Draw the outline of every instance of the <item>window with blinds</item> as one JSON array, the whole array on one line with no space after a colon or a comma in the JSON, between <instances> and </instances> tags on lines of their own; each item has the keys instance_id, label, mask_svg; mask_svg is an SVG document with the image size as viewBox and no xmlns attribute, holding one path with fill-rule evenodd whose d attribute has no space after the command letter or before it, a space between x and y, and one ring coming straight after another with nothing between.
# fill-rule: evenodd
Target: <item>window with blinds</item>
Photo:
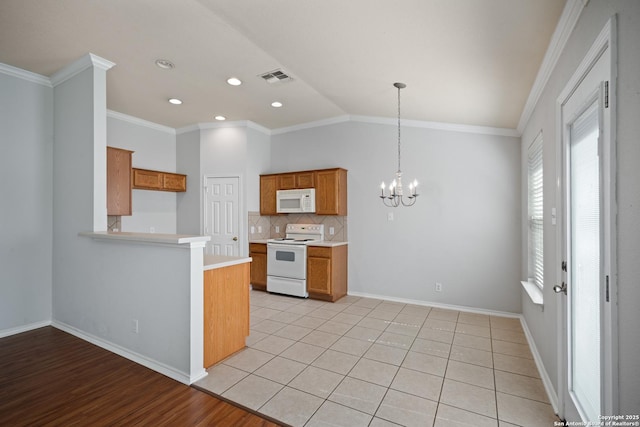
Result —
<instances>
[{"instance_id":1,"label":"window with blinds","mask_svg":"<svg viewBox=\"0 0 640 427\"><path fill-rule=\"evenodd\" d=\"M528 151L528 276L529 280L542 289L544 282L543 230L543 142L542 133L540 133L531 144Z\"/></svg>"}]
</instances>

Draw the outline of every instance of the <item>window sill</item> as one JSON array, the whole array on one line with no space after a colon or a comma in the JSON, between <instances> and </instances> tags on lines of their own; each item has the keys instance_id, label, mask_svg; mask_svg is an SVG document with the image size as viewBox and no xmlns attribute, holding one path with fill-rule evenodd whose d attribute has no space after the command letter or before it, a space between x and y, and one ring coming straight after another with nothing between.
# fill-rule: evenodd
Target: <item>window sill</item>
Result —
<instances>
[{"instance_id":1,"label":"window sill","mask_svg":"<svg viewBox=\"0 0 640 427\"><path fill-rule=\"evenodd\" d=\"M536 285L530 282L526 281L520 281L523 287L527 293L533 303L537 305L543 305L543 297L542 290Z\"/></svg>"}]
</instances>

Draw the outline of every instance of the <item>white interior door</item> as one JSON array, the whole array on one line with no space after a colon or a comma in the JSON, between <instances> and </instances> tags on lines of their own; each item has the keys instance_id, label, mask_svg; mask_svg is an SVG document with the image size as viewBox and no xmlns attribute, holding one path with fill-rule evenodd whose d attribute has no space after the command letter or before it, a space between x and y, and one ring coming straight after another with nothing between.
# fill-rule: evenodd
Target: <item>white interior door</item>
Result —
<instances>
[{"instance_id":1,"label":"white interior door","mask_svg":"<svg viewBox=\"0 0 640 427\"><path fill-rule=\"evenodd\" d=\"M204 254L239 256L239 250L240 225L239 216L239 177L206 177L204 203L204 235L211 235L211 239L206 245Z\"/></svg>"},{"instance_id":2,"label":"white interior door","mask_svg":"<svg viewBox=\"0 0 640 427\"><path fill-rule=\"evenodd\" d=\"M617 348L613 284L613 217L614 159L610 125L613 97L610 89L611 57L609 46L605 46L577 79L571 79L576 83L565 90L566 98L561 102L562 192L562 220L560 233L562 244L562 284L553 288L561 297L559 323L561 337L559 358L560 368L559 413L564 420L599 423L601 415L614 415L616 406L615 391L615 361Z\"/></svg>"}]
</instances>

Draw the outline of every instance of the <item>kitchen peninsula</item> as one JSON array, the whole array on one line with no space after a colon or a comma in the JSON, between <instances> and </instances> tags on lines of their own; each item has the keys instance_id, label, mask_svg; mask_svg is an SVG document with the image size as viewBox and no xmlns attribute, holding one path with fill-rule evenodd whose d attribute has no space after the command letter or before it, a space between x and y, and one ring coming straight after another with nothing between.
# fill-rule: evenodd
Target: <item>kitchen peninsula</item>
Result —
<instances>
[{"instance_id":1,"label":"kitchen peninsula","mask_svg":"<svg viewBox=\"0 0 640 427\"><path fill-rule=\"evenodd\" d=\"M213 348L231 354L244 346L244 337L248 334L250 257L205 256L203 252L209 236L124 232L79 232L84 248L82 253L91 255L82 268L96 278L95 284L87 282L85 292L93 294L91 300L98 319L95 326L96 332L89 334L80 331L78 325L62 320L56 322L56 326L186 384L190 384L205 376L205 349ZM114 324L118 327L106 328L105 324ZM235 337L242 336L240 347L238 341ZM224 334L220 334L220 327L224 328Z\"/></svg>"}]
</instances>

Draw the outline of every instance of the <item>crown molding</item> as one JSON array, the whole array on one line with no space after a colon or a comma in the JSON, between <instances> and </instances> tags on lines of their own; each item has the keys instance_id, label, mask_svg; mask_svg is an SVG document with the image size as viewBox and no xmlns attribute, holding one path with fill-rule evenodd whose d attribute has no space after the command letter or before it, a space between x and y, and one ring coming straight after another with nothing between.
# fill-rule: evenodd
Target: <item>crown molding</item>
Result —
<instances>
[{"instance_id":1,"label":"crown molding","mask_svg":"<svg viewBox=\"0 0 640 427\"><path fill-rule=\"evenodd\" d=\"M350 121L351 116L347 115L343 115L327 119L320 120L286 127L279 128L271 130L271 135L283 134L300 130L341 123Z\"/></svg>"},{"instance_id":2,"label":"crown molding","mask_svg":"<svg viewBox=\"0 0 640 427\"><path fill-rule=\"evenodd\" d=\"M0 73L25 80L34 83L48 87L53 87L51 81L48 77L35 73L6 64L0 63Z\"/></svg>"},{"instance_id":3,"label":"crown molding","mask_svg":"<svg viewBox=\"0 0 640 427\"><path fill-rule=\"evenodd\" d=\"M525 105L517 126L518 133L522 133L534 110L544 90L564 48L588 0L568 0L553 35Z\"/></svg>"},{"instance_id":4,"label":"crown molding","mask_svg":"<svg viewBox=\"0 0 640 427\"><path fill-rule=\"evenodd\" d=\"M51 82L54 87L64 82L83 71L91 67L95 67L106 71L116 65L115 63L90 53L84 55L75 61L56 72L51 77Z\"/></svg>"},{"instance_id":5,"label":"crown molding","mask_svg":"<svg viewBox=\"0 0 640 427\"><path fill-rule=\"evenodd\" d=\"M259 131L267 135L271 135L272 131L254 122L247 120L240 120L242 121L205 122L176 129L176 134L181 134L199 130L205 130L225 128L247 128Z\"/></svg>"},{"instance_id":6,"label":"crown molding","mask_svg":"<svg viewBox=\"0 0 640 427\"><path fill-rule=\"evenodd\" d=\"M156 123L125 114L111 110L107 110L107 117L120 120L134 124L174 135L176 135L176 129Z\"/></svg>"},{"instance_id":7,"label":"crown molding","mask_svg":"<svg viewBox=\"0 0 640 427\"><path fill-rule=\"evenodd\" d=\"M459 132L515 137L520 137L521 135L516 129L488 127L458 124L436 122L413 120L402 120L402 126ZM307 129L348 122L356 122L377 124L390 125L396 126L397 122L397 118L390 118L369 116L353 115L345 115L332 118L271 130L271 135L277 135Z\"/></svg>"},{"instance_id":8,"label":"crown molding","mask_svg":"<svg viewBox=\"0 0 640 427\"><path fill-rule=\"evenodd\" d=\"M407 120L403 119L401 123L403 127L410 127L457 132L513 137L520 137L521 135L516 129L491 127L439 122L412 120ZM361 116L355 115L350 117L350 121L368 123L392 125L397 125L397 119L379 117Z\"/></svg>"}]
</instances>

